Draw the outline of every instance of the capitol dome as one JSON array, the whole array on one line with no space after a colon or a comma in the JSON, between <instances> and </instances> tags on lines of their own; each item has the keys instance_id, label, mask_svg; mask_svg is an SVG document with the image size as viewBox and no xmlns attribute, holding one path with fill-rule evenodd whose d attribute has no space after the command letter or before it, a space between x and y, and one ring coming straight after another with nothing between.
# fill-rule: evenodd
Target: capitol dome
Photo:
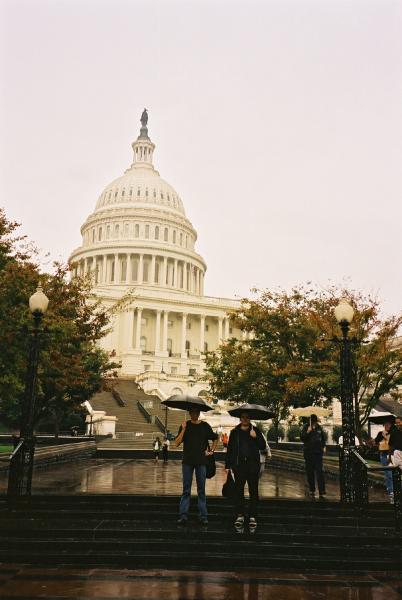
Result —
<instances>
[{"instance_id":1,"label":"capitol dome","mask_svg":"<svg viewBox=\"0 0 402 600\"><path fill-rule=\"evenodd\" d=\"M130 285L137 284L172 288L181 292L202 295L206 263L195 251L196 231L186 216L182 201L173 187L161 178L153 163L154 144L149 137L147 127L148 115L145 109L141 118L140 134L132 145L134 155L132 164L122 175L106 186L99 197L94 211L81 227L82 245L71 254L70 261L75 264L75 272L81 274L92 274L97 286Z\"/></svg>"}]
</instances>

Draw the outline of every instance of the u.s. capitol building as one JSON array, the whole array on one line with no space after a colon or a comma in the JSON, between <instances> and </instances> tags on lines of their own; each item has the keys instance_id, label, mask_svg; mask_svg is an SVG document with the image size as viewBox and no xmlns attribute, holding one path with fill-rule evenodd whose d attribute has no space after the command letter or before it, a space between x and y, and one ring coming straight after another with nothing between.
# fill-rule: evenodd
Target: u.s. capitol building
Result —
<instances>
[{"instance_id":1,"label":"u.s. capitol building","mask_svg":"<svg viewBox=\"0 0 402 600\"><path fill-rule=\"evenodd\" d=\"M111 307L120 299L128 295L132 297L113 318L112 331L102 340L102 347L108 351L115 351L117 359L121 361L120 377L135 378L145 391L155 393L161 398L191 389L192 394L206 394L209 383L200 379L204 366L202 352L215 349L229 336L240 337L242 333L234 328L227 313L240 306L236 300L204 296L205 261L196 251L197 232L186 215L182 201L175 189L161 177L153 164L154 143L150 139L147 126L148 116L144 109L141 119L140 135L133 143L133 162L123 175L107 185L98 200L94 211L81 227L82 245L73 251L70 258L76 274L92 274L94 291L104 304Z\"/></svg>"}]
</instances>

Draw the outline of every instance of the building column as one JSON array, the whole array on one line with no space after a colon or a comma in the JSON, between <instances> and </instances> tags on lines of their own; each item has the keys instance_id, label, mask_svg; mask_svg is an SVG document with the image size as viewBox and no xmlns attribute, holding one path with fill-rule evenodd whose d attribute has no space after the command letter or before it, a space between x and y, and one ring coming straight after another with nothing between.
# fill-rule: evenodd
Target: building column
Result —
<instances>
[{"instance_id":1,"label":"building column","mask_svg":"<svg viewBox=\"0 0 402 600\"><path fill-rule=\"evenodd\" d=\"M143 254L140 254L139 257L138 276L138 283L141 284L143 283Z\"/></svg>"},{"instance_id":2,"label":"building column","mask_svg":"<svg viewBox=\"0 0 402 600\"><path fill-rule=\"evenodd\" d=\"M107 256L106 253L103 257L102 276L102 281L105 283L107 283Z\"/></svg>"},{"instance_id":3,"label":"building column","mask_svg":"<svg viewBox=\"0 0 402 600\"><path fill-rule=\"evenodd\" d=\"M85 277L88 273L88 258L85 258L84 261L84 275Z\"/></svg>"},{"instance_id":4,"label":"building column","mask_svg":"<svg viewBox=\"0 0 402 600\"><path fill-rule=\"evenodd\" d=\"M202 270L201 274L200 285L200 295L203 296L204 296L204 273Z\"/></svg>"},{"instance_id":5,"label":"building column","mask_svg":"<svg viewBox=\"0 0 402 600\"><path fill-rule=\"evenodd\" d=\"M187 315L186 313L182 313L182 327L181 348L181 357L183 358L187 358L186 349L185 344L186 344L187 324Z\"/></svg>"},{"instance_id":6,"label":"building column","mask_svg":"<svg viewBox=\"0 0 402 600\"><path fill-rule=\"evenodd\" d=\"M132 350L133 346L134 324L134 309L130 309L128 310L127 321L127 343L126 348L128 351Z\"/></svg>"},{"instance_id":7,"label":"building column","mask_svg":"<svg viewBox=\"0 0 402 600\"><path fill-rule=\"evenodd\" d=\"M174 265L173 282L173 287L176 288L178 287L178 259L175 259L174 261Z\"/></svg>"},{"instance_id":8,"label":"building column","mask_svg":"<svg viewBox=\"0 0 402 600\"><path fill-rule=\"evenodd\" d=\"M166 287L167 285L166 280L167 282L167 258L166 255L163 259L162 279L162 286Z\"/></svg>"},{"instance_id":9,"label":"building column","mask_svg":"<svg viewBox=\"0 0 402 600\"><path fill-rule=\"evenodd\" d=\"M200 317L200 340L199 344L200 346L199 351L200 349L200 353L204 352L205 336L205 315L201 314Z\"/></svg>"},{"instance_id":10,"label":"building column","mask_svg":"<svg viewBox=\"0 0 402 600\"><path fill-rule=\"evenodd\" d=\"M183 265L183 288L186 292L187 290L187 262L184 262Z\"/></svg>"},{"instance_id":11,"label":"building column","mask_svg":"<svg viewBox=\"0 0 402 600\"><path fill-rule=\"evenodd\" d=\"M135 350L140 353L141 347L141 328L142 312L143 308L137 308L136 320L136 324L135 345Z\"/></svg>"},{"instance_id":12,"label":"building column","mask_svg":"<svg viewBox=\"0 0 402 600\"><path fill-rule=\"evenodd\" d=\"M229 337L229 317L225 317L224 324L224 338L226 341Z\"/></svg>"},{"instance_id":13,"label":"building column","mask_svg":"<svg viewBox=\"0 0 402 600\"><path fill-rule=\"evenodd\" d=\"M163 331L162 346L162 350L165 354L167 353L167 349L168 329L168 318L169 312L165 309L163 316Z\"/></svg>"},{"instance_id":14,"label":"building column","mask_svg":"<svg viewBox=\"0 0 402 600\"><path fill-rule=\"evenodd\" d=\"M155 272L156 256L154 255L152 255L151 260L151 267L150 282L151 284L155 284Z\"/></svg>"},{"instance_id":15,"label":"building column","mask_svg":"<svg viewBox=\"0 0 402 600\"><path fill-rule=\"evenodd\" d=\"M160 333L161 315L161 311L157 309L156 314L156 319L155 340L155 355L159 352L160 348Z\"/></svg>"},{"instance_id":16,"label":"building column","mask_svg":"<svg viewBox=\"0 0 402 600\"><path fill-rule=\"evenodd\" d=\"M222 317L218 317L218 346L220 345L223 339L223 319Z\"/></svg>"},{"instance_id":17,"label":"building column","mask_svg":"<svg viewBox=\"0 0 402 600\"><path fill-rule=\"evenodd\" d=\"M125 281L126 285L128 283L130 279L129 278L130 260L130 254L126 254L126 266Z\"/></svg>"},{"instance_id":18,"label":"building column","mask_svg":"<svg viewBox=\"0 0 402 600\"><path fill-rule=\"evenodd\" d=\"M114 256L114 283L118 283L119 279L118 274L118 262L119 264L118 256L120 255L116 254Z\"/></svg>"}]
</instances>

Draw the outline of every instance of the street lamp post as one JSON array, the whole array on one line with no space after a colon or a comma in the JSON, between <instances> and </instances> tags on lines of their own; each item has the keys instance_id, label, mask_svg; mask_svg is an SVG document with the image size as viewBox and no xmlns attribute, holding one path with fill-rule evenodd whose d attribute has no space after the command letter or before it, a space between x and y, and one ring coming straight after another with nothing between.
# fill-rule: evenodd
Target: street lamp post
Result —
<instances>
[{"instance_id":1,"label":"street lamp post","mask_svg":"<svg viewBox=\"0 0 402 600\"><path fill-rule=\"evenodd\" d=\"M34 428L34 419L37 385L37 375L40 344L40 324L48 306L49 301L39 285L36 291L29 299L29 308L33 316L34 322L29 352L27 375L22 410L22 416L19 441L11 459L9 471L8 490L8 495L21 496L31 494L31 489L35 447Z\"/></svg>"},{"instance_id":2,"label":"street lamp post","mask_svg":"<svg viewBox=\"0 0 402 600\"><path fill-rule=\"evenodd\" d=\"M353 458L352 451L355 446L355 418L353 401L352 380L352 364L351 347L352 341L348 336L349 329L354 315L354 311L352 307L346 299L342 298L334 311L336 319L342 330L342 337L340 341L341 410L342 410L342 427L343 445L339 448L340 454L340 481L341 501L347 503L353 503L355 498L354 489L353 464Z\"/></svg>"}]
</instances>

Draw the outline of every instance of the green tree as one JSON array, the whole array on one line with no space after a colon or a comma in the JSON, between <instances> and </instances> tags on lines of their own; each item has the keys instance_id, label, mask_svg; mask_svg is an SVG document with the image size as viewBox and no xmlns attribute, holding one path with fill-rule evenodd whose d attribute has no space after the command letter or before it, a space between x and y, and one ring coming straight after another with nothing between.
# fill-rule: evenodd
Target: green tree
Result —
<instances>
[{"instance_id":1,"label":"green tree","mask_svg":"<svg viewBox=\"0 0 402 600\"><path fill-rule=\"evenodd\" d=\"M356 429L359 434L371 410L383 395L392 393L397 397L402 380L402 347L394 343L402 322L402 315L382 319L379 302L370 296L334 287L324 290L318 290L311 286L298 286L289 292L264 290L257 298L243 300L240 309L232 314L232 319L240 329L251 333L251 340L228 340L215 352L206 353L206 377L210 379L212 392L217 398L255 402L269 406L276 412L276 428L279 421L286 417L290 406L302 406L312 404L326 404L340 395L339 350L336 338L340 332L332 311L342 296L346 296L355 308L355 315L350 334L359 341L354 346L353 391L356 413Z\"/></svg>"},{"instance_id":2,"label":"green tree","mask_svg":"<svg viewBox=\"0 0 402 600\"><path fill-rule=\"evenodd\" d=\"M81 403L91 397L108 379L113 378L119 365L111 360L110 356L99 348L98 343L110 327L110 312L91 294L91 281L87 278L70 278L69 266L56 264L52 273L40 274L35 259L35 250L28 245L25 239L15 235L17 224L8 222L4 212L0 212L0 412L0 419L14 427L19 427L21 415L21 405L25 384L30 329L32 325L32 318L28 309L28 300L40 280L45 292L50 299L49 308L43 320L44 331L41 335L41 350L38 374L38 386L35 421L52 420L57 435L61 420L69 413L80 410Z\"/></svg>"}]
</instances>

